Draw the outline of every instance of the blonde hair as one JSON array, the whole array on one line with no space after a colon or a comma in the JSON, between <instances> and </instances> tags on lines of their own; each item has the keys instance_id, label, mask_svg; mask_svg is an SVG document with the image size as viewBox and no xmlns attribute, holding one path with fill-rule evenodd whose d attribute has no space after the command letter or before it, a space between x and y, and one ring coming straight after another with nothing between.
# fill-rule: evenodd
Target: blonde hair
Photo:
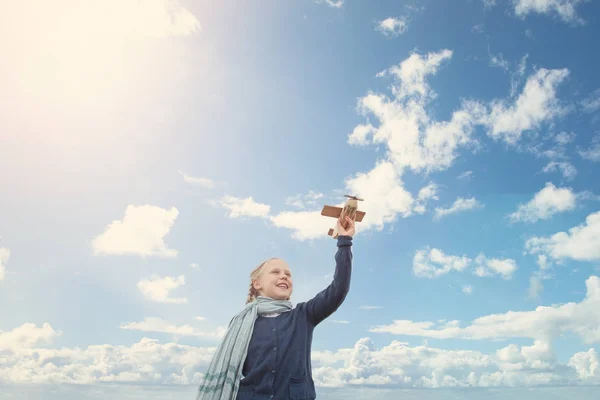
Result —
<instances>
[{"instance_id":1,"label":"blonde hair","mask_svg":"<svg viewBox=\"0 0 600 400\"><path fill-rule=\"evenodd\" d=\"M258 279L261 275L263 271L264 266L270 261L275 260L280 258L277 257L273 257L264 261L258 266L250 273L250 282L246 305L247 304L255 300L260 294L257 289L254 288L254 280Z\"/></svg>"}]
</instances>

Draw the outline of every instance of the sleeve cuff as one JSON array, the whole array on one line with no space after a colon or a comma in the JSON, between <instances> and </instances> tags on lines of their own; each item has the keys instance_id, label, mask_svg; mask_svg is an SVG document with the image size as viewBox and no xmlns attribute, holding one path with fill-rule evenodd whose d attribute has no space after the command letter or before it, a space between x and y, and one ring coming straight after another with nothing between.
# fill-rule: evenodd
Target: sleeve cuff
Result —
<instances>
[{"instance_id":1,"label":"sleeve cuff","mask_svg":"<svg viewBox=\"0 0 600 400\"><path fill-rule=\"evenodd\" d=\"M337 245L338 247L347 246L352 246L352 239L354 239L350 236L344 235L340 235L342 236L338 236L337 241Z\"/></svg>"}]
</instances>

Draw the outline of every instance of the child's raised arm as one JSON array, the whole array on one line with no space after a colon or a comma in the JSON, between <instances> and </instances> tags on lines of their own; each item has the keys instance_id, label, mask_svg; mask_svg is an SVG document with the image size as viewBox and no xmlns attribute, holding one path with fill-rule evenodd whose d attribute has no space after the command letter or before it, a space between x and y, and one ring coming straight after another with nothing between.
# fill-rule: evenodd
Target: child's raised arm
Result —
<instances>
[{"instance_id":1,"label":"child's raised arm","mask_svg":"<svg viewBox=\"0 0 600 400\"><path fill-rule=\"evenodd\" d=\"M352 243L353 226L351 232L342 231L338 237L337 242L338 249L335 255L336 266L332 283L325 289L319 293L312 299L307 302L306 307L308 319L315 326L335 312L345 299L350 287L352 263L352 253L351 249Z\"/></svg>"}]
</instances>

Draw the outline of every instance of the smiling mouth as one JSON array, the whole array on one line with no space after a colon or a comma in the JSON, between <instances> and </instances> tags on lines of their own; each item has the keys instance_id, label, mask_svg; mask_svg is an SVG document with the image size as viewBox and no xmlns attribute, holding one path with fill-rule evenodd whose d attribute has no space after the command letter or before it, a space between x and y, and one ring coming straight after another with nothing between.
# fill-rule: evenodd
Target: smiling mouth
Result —
<instances>
[{"instance_id":1,"label":"smiling mouth","mask_svg":"<svg viewBox=\"0 0 600 400\"><path fill-rule=\"evenodd\" d=\"M287 289L289 288L287 284L283 283L281 283L276 286L282 289Z\"/></svg>"}]
</instances>

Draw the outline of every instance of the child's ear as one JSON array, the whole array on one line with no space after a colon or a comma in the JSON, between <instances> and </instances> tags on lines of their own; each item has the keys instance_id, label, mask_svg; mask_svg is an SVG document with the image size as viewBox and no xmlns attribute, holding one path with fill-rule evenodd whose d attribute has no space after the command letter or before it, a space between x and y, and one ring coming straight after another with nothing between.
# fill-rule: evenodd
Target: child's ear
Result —
<instances>
[{"instance_id":1,"label":"child's ear","mask_svg":"<svg viewBox=\"0 0 600 400\"><path fill-rule=\"evenodd\" d=\"M258 281L256 280L253 281L253 286L256 290L260 290L261 288L261 287Z\"/></svg>"}]
</instances>

